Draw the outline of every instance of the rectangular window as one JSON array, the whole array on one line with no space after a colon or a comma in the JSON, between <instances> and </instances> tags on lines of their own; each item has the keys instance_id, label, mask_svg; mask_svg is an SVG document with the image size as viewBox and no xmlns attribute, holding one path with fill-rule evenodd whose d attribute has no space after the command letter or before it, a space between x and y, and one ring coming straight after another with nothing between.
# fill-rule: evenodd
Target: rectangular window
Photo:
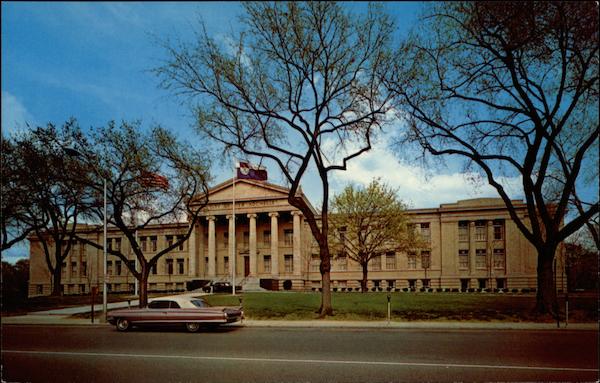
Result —
<instances>
[{"instance_id":1,"label":"rectangular window","mask_svg":"<svg viewBox=\"0 0 600 383\"><path fill-rule=\"evenodd\" d=\"M82 261L81 266L81 275L82 277L86 277L87 275L87 263L86 261Z\"/></svg>"},{"instance_id":2,"label":"rectangular window","mask_svg":"<svg viewBox=\"0 0 600 383\"><path fill-rule=\"evenodd\" d=\"M271 273L271 256L269 255L264 255L263 258L263 272L266 273Z\"/></svg>"},{"instance_id":3,"label":"rectangular window","mask_svg":"<svg viewBox=\"0 0 600 383\"><path fill-rule=\"evenodd\" d=\"M338 266L338 270L341 271L347 271L347 265L348 259L347 261L347 256L343 254L339 254L337 260Z\"/></svg>"},{"instance_id":4,"label":"rectangular window","mask_svg":"<svg viewBox=\"0 0 600 383\"><path fill-rule=\"evenodd\" d=\"M157 236L150 236L150 251L155 252L157 251Z\"/></svg>"},{"instance_id":5,"label":"rectangular window","mask_svg":"<svg viewBox=\"0 0 600 383\"><path fill-rule=\"evenodd\" d=\"M422 239L426 242L431 242L431 233L430 224L428 223L421 223L420 225L421 231L421 235Z\"/></svg>"},{"instance_id":6,"label":"rectangular window","mask_svg":"<svg viewBox=\"0 0 600 383\"><path fill-rule=\"evenodd\" d=\"M66 277L67 263L65 262L62 263L61 272L61 277L64 278Z\"/></svg>"},{"instance_id":7,"label":"rectangular window","mask_svg":"<svg viewBox=\"0 0 600 383\"><path fill-rule=\"evenodd\" d=\"M121 275L122 271L122 262L120 260L116 260L118 261L115 261L115 270L116 275Z\"/></svg>"},{"instance_id":8,"label":"rectangular window","mask_svg":"<svg viewBox=\"0 0 600 383\"><path fill-rule=\"evenodd\" d=\"M469 251L467 250L459 250L459 268L462 269L468 269L469 267Z\"/></svg>"},{"instance_id":9,"label":"rectangular window","mask_svg":"<svg viewBox=\"0 0 600 383\"><path fill-rule=\"evenodd\" d=\"M482 268L486 268L487 264L486 259L486 250L484 249L476 249L476 267L481 269Z\"/></svg>"},{"instance_id":10,"label":"rectangular window","mask_svg":"<svg viewBox=\"0 0 600 383\"><path fill-rule=\"evenodd\" d=\"M379 254L372 258L371 265L371 270L376 271L382 270L381 269L381 255Z\"/></svg>"},{"instance_id":11,"label":"rectangular window","mask_svg":"<svg viewBox=\"0 0 600 383\"><path fill-rule=\"evenodd\" d=\"M166 235L165 237L167 246L168 247L172 245L173 245L174 241L174 236L170 235Z\"/></svg>"},{"instance_id":12,"label":"rectangular window","mask_svg":"<svg viewBox=\"0 0 600 383\"><path fill-rule=\"evenodd\" d=\"M178 274L183 275L184 273L184 259L182 258L178 258L177 260L177 264Z\"/></svg>"},{"instance_id":13,"label":"rectangular window","mask_svg":"<svg viewBox=\"0 0 600 383\"><path fill-rule=\"evenodd\" d=\"M43 286L42 284L38 284L37 286L36 284L36 293L39 295L43 294Z\"/></svg>"},{"instance_id":14,"label":"rectangular window","mask_svg":"<svg viewBox=\"0 0 600 383\"><path fill-rule=\"evenodd\" d=\"M263 232L263 245L266 246L270 246L271 244L271 232L268 230L264 231Z\"/></svg>"},{"instance_id":15,"label":"rectangular window","mask_svg":"<svg viewBox=\"0 0 600 383\"><path fill-rule=\"evenodd\" d=\"M504 220L494 220L493 224L494 240L503 240L504 238Z\"/></svg>"},{"instance_id":16,"label":"rectangular window","mask_svg":"<svg viewBox=\"0 0 600 383\"><path fill-rule=\"evenodd\" d=\"M373 280L373 287L378 288L380 287L380 281L378 280Z\"/></svg>"},{"instance_id":17,"label":"rectangular window","mask_svg":"<svg viewBox=\"0 0 600 383\"><path fill-rule=\"evenodd\" d=\"M229 271L229 258L230 257L226 256L224 258L224 273L228 273Z\"/></svg>"},{"instance_id":18,"label":"rectangular window","mask_svg":"<svg viewBox=\"0 0 600 383\"><path fill-rule=\"evenodd\" d=\"M493 252L493 256L494 254L493 260L494 268L504 268L505 266L505 254L504 249L494 249Z\"/></svg>"},{"instance_id":19,"label":"rectangular window","mask_svg":"<svg viewBox=\"0 0 600 383\"><path fill-rule=\"evenodd\" d=\"M430 286L430 279L422 279L422 284L424 288L429 288Z\"/></svg>"},{"instance_id":20,"label":"rectangular window","mask_svg":"<svg viewBox=\"0 0 600 383\"><path fill-rule=\"evenodd\" d=\"M311 271L314 272L319 272L320 270L320 258L319 254L312 254L311 261Z\"/></svg>"},{"instance_id":21,"label":"rectangular window","mask_svg":"<svg viewBox=\"0 0 600 383\"><path fill-rule=\"evenodd\" d=\"M136 266L135 268L135 260L130 260L126 263L128 264L128 269L131 270L135 270Z\"/></svg>"},{"instance_id":22,"label":"rectangular window","mask_svg":"<svg viewBox=\"0 0 600 383\"><path fill-rule=\"evenodd\" d=\"M86 288L85 284L80 284L79 287L80 293L84 294L86 292Z\"/></svg>"},{"instance_id":23,"label":"rectangular window","mask_svg":"<svg viewBox=\"0 0 600 383\"><path fill-rule=\"evenodd\" d=\"M395 270L396 268L396 256L395 252L387 252L386 255L386 269L389 270Z\"/></svg>"},{"instance_id":24,"label":"rectangular window","mask_svg":"<svg viewBox=\"0 0 600 383\"><path fill-rule=\"evenodd\" d=\"M458 226L458 237L460 242L468 242L469 240L469 222L467 221L459 221Z\"/></svg>"},{"instance_id":25,"label":"rectangular window","mask_svg":"<svg viewBox=\"0 0 600 383\"><path fill-rule=\"evenodd\" d=\"M115 238L115 243L114 250L119 251L121 251L121 238Z\"/></svg>"},{"instance_id":26,"label":"rectangular window","mask_svg":"<svg viewBox=\"0 0 600 383\"><path fill-rule=\"evenodd\" d=\"M412 279L410 279L408 280L409 288L414 289L416 286L416 280Z\"/></svg>"},{"instance_id":27,"label":"rectangular window","mask_svg":"<svg viewBox=\"0 0 600 383\"><path fill-rule=\"evenodd\" d=\"M496 286L498 289L502 289L506 288L506 279L504 278L497 278L496 281Z\"/></svg>"},{"instance_id":28,"label":"rectangular window","mask_svg":"<svg viewBox=\"0 0 600 383\"><path fill-rule=\"evenodd\" d=\"M431 266L431 256L430 251L422 251L421 254L421 262L422 268L427 269L429 269Z\"/></svg>"},{"instance_id":29,"label":"rectangular window","mask_svg":"<svg viewBox=\"0 0 600 383\"><path fill-rule=\"evenodd\" d=\"M175 272L174 271L173 259L166 259L167 270L167 274L170 275L171 275Z\"/></svg>"},{"instance_id":30,"label":"rectangular window","mask_svg":"<svg viewBox=\"0 0 600 383\"><path fill-rule=\"evenodd\" d=\"M228 246L229 242L229 235L228 235L229 233L227 231L223 233L223 244L226 248Z\"/></svg>"},{"instance_id":31,"label":"rectangular window","mask_svg":"<svg viewBox=\"0 0 600 383\"><path fill-rule=\"evenodd\" d=\"M392 288L396 287L395 286L395 280L387 280L387 287Z\"/></svg>"},{"instance_id":32,"label":"rectangular window","mask_svg":"<svg viewBox=\"0 0 600 383\"><path fill-rule=\"evenodd\" d=\"M108 260L110 261L107 261L107 275L112 275L113 271L112 266L113 266L112 261Z\"/></svg>"},{"instance_id":33,"label":"rectangular window","mask_svg":"<svg viewBox=\"0 0 600 383\"><path fill-rule=\"evenodd\" d=\"M154 275L158 274L157 273L157 264L155 263L156 264L152 265L151 269L151 273Z\"/></svg>"},{"instance_id":34,"label":"rectangular window","mask_svg":"<svg viewBox=\"0 0 600 383\"><path fill-rule=\"evenodd\" d=\"M71 274L73 277L77 275L77 262L71 262Z\"/></svg>"},{"instance_id":35,"label":"rectangular window","mask_svg":"<svg viewBox=\"0 0 600 383\"><path fill-rule=\"evenodd\" d=\"M112 242L112 238L107 238L106 241L106 245L108 250L112 250L113 249Z\"/></svg>"},{"instance_id":36,"label":"rectangular window","mask_svg":"<svg viewBox=\"0 0 600 383\"><path fill-rule=\"evenodd\" d=\"M142 252L146 252L147 250L147 237L145 236L141 236L143 237L139 237L140 241L140 245Z\"/></svg>"},{"instance_id":37,"label":"rectangular window","mask_svg":"<svg viewBox=\"0 0 600 383\"><path fill-rule=\"evenodd\" d=\"M413 252L409 252L407 256L408 262L408 269L416 269L416 254Z\"/></svg>"},{"instance_id":38,"label":"rectangular window","mask_svg":"<svg viewBox=\"0 0 600 383\"><path fill-rule=\"evenodd\" d=\"M487 239L487 235L485 221L476 221L475 226L475 240L478 241L486 241Z\"/></svg>"},{"instance_id":39,"label":"rectangular window","mask_svg":"<svg viewBox=\"0 0 600 383\"><path fill-rule=\"evenodd\" d=\"M483 279L478 279L479 288L482 289L488 288L487 287L487 279L485 279L481 278Z\"/></svg>"},{"instance_id":40,"label":"rectangular window","mask_svg":"<svg viewBox=\"0 0 600 383\"><path fill-rule=\"evenodd\" d=\"M293 273L293 255L285 255L284 257L285 273L286 273L290 274Z\"/></svg>"},{"instance_id":41,"label":"rectangular window","mask_svg":"<svg viewBox=\"0 0 600 383\"><path fill-rule=\"evenodd\" d=\"M293 230L289 229L285 229L287 230L284 230L284 242L285 246L293 246Z\"/></svg>"},{"instance_id":42,"label":"rectangular window","mask_svg":"<svg viewBox=\"0 0 600 383\"><path fill-rule=\"evenodd\" d=\"M183 242L178 246L178 250L181 251L185 250L184 249L184 246L185 242ZM177 241L181 241L184 237L183 235L178 235L177 237Z\"/></svg>"}]
</instances>

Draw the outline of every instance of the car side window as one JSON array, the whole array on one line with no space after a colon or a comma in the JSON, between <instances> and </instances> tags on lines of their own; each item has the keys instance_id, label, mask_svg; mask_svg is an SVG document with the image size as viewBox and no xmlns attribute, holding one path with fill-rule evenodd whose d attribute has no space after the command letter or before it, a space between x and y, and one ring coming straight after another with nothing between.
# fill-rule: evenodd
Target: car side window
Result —
<instances>
[{"instance_id":1,"label":"car side window","mask_svg":"<svg viewBox=\"0 0 600 383\"><path fill-rule=\"evenodd\" d=\"M181 308L179 304L178 303L174 301L170 301L170 308L172 309L176 309Z\"/></svg>"},{"instance_id":2,"label":"car side window","mask_svg":"<svg viewBox=\"0 0 600 383\"><path fill-rule=\"evenodd\" d=\"M153 301L149 303L148 308L155 309L162 309L169 308L170 304L170 301L160 300L156 300L158 301Z\"/></svg>"}]
</instances>

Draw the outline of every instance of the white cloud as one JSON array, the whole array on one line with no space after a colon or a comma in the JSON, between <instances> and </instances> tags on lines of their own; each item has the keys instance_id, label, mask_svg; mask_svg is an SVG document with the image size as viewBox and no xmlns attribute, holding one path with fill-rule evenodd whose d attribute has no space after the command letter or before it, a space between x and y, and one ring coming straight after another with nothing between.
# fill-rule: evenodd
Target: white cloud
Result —
<instances>
[{"instance_id":1,"label":"white cloud","mask_svg":"<svg viewBox=\"0 0 600 383\"><path fill-rule=\"evenodd\" d=\"M1 124L3 135L6 134L15 133L27 129L27 124L32 125L36 125L33 117L27 110L27 109L19 99L7 91L2 90L1 95Z\"/></svg>"},{"instance_id":2,"label":"white cloud","mask_svg":"<svg viewBox=\"0 0 600 383\"><path fill-rule=\"evenodd\" d=\"M486 180L476 173L446 172L435 173L435 169L426 169L400 160L385 144L389 138L384 135L373 146L372 150L349 162L347 171L336 172L334 176L333 189L334 193L339 193L344 187L350 183L366 185L374 178L379 178L391 186L399 188L399 197L412 208L430 208L437 207L441 204L454 202L458 200L485 197L499 198L495 189L488 184ZM519 176L514 178L502 178L501 181L512 198L520 198L519 187L521 183Z\"/></svg>"}]
</instances>

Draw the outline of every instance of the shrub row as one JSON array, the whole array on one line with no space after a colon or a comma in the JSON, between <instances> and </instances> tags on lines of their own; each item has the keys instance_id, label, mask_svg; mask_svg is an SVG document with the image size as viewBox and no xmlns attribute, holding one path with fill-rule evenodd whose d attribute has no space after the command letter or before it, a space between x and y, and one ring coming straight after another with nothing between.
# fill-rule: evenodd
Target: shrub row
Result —
<instances>
[{"instance_id":1,"label":"shrub row","mask_svg":"<svg viewBox=\"0 0 600 383\"><path fill-rule=\"evenodd\" d=\"M536 288L511 289L503 288L505 289L489 288L484 289L476 288L463 289L455 288L418 288L420 289L412 288L395 288L387 287L384 291L392 292L448 292L456 293L460 292L475 293L479 292L496 293L536 293ZM330 291L335 292L360 292L362 288L358 287L354 288L350 287L343 287L339 288L335 287ZM385 289L381 287L373 287L368 291L377 292L381 292ZM312 287L312 292L321 292L323 288L316 288Z\"/></svg>"}]
</instances>

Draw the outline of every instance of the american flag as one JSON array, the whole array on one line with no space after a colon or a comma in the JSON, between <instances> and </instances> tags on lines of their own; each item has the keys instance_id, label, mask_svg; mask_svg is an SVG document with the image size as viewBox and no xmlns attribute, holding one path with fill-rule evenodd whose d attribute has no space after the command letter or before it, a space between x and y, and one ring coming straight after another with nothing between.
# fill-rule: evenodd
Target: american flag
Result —
<instances>
[{"instance_id":1,"label":"american flag","mask_svg":"<svg viewBox=\"0 0 600 383\"><path fill-rule=\"evenodd\" d=\"M142 171L138 179L140 183L143 187L157 187L165 189L169 189L169 182L167 178L163 176L156 173L146 171Z\"/></svg>"}]
</instances>

